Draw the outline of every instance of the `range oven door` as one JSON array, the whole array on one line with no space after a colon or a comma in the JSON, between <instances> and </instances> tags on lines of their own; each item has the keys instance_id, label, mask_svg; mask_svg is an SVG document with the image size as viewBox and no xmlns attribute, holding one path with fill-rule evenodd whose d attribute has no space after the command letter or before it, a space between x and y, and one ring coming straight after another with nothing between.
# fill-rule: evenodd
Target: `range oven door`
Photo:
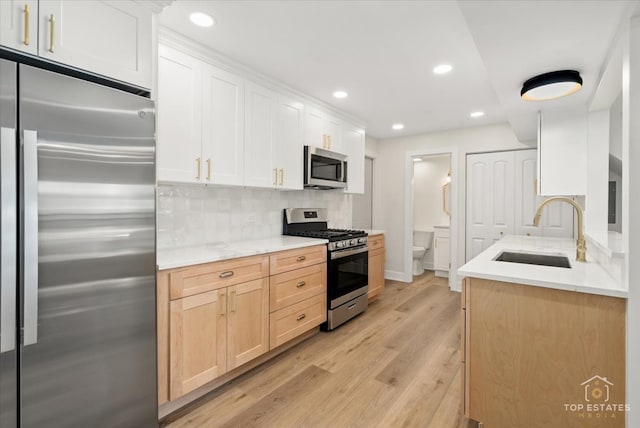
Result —
<instances>
[{"instance_id":1,"label":"range oven door","mask_svg":"<svg viewBox=\"0 0 640 428\"><path fill-rule=\"evenodd\" d=\"M368 291L368 246L364 246L335 251L329 253L327 288L329 304L329 309L333 309L342 304Z\"/></svg>"}]
</instances>

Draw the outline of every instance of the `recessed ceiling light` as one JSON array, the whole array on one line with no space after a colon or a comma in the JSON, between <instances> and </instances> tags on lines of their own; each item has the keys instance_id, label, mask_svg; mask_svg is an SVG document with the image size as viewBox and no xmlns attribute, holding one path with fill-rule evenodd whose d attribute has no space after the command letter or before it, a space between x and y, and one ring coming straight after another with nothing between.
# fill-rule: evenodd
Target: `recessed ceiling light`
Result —
<instances>
[{"instance_id":1,"label":"recessed ceiling light","mask_svg":"<svg viewBox=\"0 0 640 428\"><path fill-rule=\"evenodd\" d=\"M474 118L478 118L484 116L484 112L482 111L477 111L470 113L470 117Z\"/></svg>"},{"instance_id":2,"label":"recessed ceiling light","mask_svg":"<svg viewBox=\"0 0 640 428\"><path fill-rule=\"evenodd\" d=\"M404 128L404 124L398 123L394 124L392 126L393 131L394 130L402 130Z\"/></svg>"},{"instance_id":3,"label":"recessed ceiling light","mask_svg":"<svg viewBox=\"0 0 640 428\"><path fill-rule=\"evenodd\" d=\"M581 89L583 81L578 71L570 70L561 70L542 74L529 79L524 82L521 92L521 99L529 101L535 101L550 100L572 94Z\"/></svg>"},{"instance_id":4,"label":"recessed ceiling light","mask_svg":"<svg viewBox=\"0 0 640 428\"><path fill-rule=\"evenodd\" d=\"M433 73L436 74L444 74L448 73L452 70L452 66L449 64L440 64L433 68Z\"/></svg>"},{"instance_id":5,"label":"recessed ceiling light","mask_svg":"<svg viewBox=\"0 0 640 428\"><path fill-rule=\"evenodd\" d=\"M200 12L193 12L195 13L191 13L190 18L191 22L196 25L202 27L210 27L214 25L215 21L210 15Z\"/></svg>"},{"instance_id":6,"label":"recessed ceiling light","mask_svg":"<svg viewBox=\"0 0 640 428\"><path fill-rule=\"evenodd\" d=\"M348 93L344 91L336 91L332 93L335 98L341 99L345 99L344 98L348 97Z\"/></svg>"}]
</instances>

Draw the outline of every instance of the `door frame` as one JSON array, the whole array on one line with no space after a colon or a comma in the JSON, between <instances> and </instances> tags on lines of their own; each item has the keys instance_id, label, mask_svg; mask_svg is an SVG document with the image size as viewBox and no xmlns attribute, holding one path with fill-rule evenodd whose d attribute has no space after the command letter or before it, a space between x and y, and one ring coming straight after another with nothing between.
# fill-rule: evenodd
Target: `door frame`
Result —
<instances>
[{"instance_id":1,"label":"door frame","mask_svg":"<svg viewBox=\"0 0 640 428\"><path fill-rule=\"evenodd\" d=\"M450 192L450 210L451 214L450 229L450 256L451 268L449 272L449 288L456 291L460 291L460 285L457 279L459 237L458 212L458 186L460 177L459 168L459 158L458 147L435 147L426 149L409 151L405 152L405 187L403 257L403 280L410 283L413 279L412 270L412 253L413 215L413 158L417 156L450 156L451 173Z\"/></svg>"}]
</instances>

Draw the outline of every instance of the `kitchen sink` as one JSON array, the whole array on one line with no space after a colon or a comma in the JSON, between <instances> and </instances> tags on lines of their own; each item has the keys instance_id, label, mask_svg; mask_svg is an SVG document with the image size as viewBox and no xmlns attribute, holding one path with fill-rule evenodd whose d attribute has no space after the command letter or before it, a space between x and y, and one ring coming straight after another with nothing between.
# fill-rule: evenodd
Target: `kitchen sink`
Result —
<instances>
[{"instance_id":1,"label":"kitchen sink","mask_svg":"<svg viewBox=\"0 0 640 428\"><path fill-rule=\"evenodd\" d=\"M568 268L572 268L568 258L561 254L530 253L510 251L502 251L499 255L492 260L498 261L545 266Z\"/></svg>"}]
</instances>

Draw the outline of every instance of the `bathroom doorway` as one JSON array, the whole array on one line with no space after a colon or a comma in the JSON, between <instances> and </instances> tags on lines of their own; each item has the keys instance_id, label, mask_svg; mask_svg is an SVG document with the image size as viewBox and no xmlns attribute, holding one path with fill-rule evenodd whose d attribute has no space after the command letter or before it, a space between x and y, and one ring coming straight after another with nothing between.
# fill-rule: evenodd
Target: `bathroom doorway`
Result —
<instances>
[{"instance_id":1,"label":"bathroom doorway","mask_svg":"<svg viewBox=\"0 0 640 428\"><path fill-rule=\"evenodd\" d=\"M435 271L435 275L441 277L449 277L450 263L450 240L451 206L450 202L451 166L451 155L446 153L441 155L426 155L413 157L413 172L412 191L413 195L412 260L412 272L414 276L423 274L425 270Z\"/></svg>"}]
</instances>

